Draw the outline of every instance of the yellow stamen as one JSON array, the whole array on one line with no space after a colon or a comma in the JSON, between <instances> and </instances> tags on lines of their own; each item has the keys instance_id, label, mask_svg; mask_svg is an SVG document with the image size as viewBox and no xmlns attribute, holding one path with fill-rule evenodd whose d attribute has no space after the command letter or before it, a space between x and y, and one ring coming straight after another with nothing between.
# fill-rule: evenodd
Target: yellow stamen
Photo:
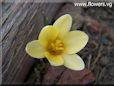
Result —
<instances>
[{"instance_id":1,"label":"yellow stamen","mask_svg":"<svg viewBox=\"0 0 114 86\"><path fill-rule=\"evenodd\" d=\"M50 43L49 45L48 43L48 50L49 52L54 54L55 55L61 54L62 53L64 49L64 45L63 45L62 41L57 39L58 40L54 40L56 41Z\"/></svg>"},{"instance_id":2,"label":"yellow stamen","mask_svg":"<svg viewBox=\"0 0 114 86\"><path fill-rule=\"evenodd\" d=\"M61 43L57 45L60 47L62 47L64 45Z\"/></svg>"},{"instance_id":3,"label":"yellow stamen","mask_svg":"<svg viewBox=\"0 0 114 86\"><path fill-rule=\"evenodd\" d=\"M56 47L56 50L64 50L64 48L62 47Z\"/></svg>"}]
</instances>

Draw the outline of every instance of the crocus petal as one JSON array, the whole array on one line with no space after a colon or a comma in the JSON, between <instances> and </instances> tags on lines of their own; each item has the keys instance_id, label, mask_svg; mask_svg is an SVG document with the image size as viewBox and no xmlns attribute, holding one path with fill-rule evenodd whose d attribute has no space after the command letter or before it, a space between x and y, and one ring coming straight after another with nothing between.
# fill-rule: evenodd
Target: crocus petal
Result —
<instances>
[{"instance_id":1,"label":"crocus petal","mask_svg":"<svg viewBox=\"0 0 114 86\"><path fill-rule=\"evenodd\" d=\"M85 68L85 65L83 61L79 55L75 54L67 54L69 55L65 55L63 56L64 62L64 66L70 69L75 70L81 70Z\"/></svg>"},{"instance_id":2,"label":"crocus petal","mask_svg":"<svg viewBox=\"0 0 114 86\"><path fill-rule=\"evenodd\" d=\"M66 14L57 19L53 25L54 26L58 27L56 28L59 29L60 35L63 35L71 29L72 23L72 17L68 14Z\"/></svg>"},{"instance_id":3,"label":"crocus petal","mask_svg":"<svg viewBox=\"0 0 114 86\"><path fill-rule=\"evenodd\" d=\"M48 25L49 26L45 26L41 31L39 35L39 40L41 44L45 45L49 42L55 39L56 39L57 35L58 35L58 31L54 26Z\"/></svg>"},{"instance_id":4,"label":"crocus petal","mask_svg":"<svg viewBox=\"0 0 114 86\"><path fill-rule=\"evenodd\" d=\"M64 62L62 56L58 55L53 55L47 52L45 52L45 55L48 60L49 61L51 65L56 66L64 65L63 64Z\"/></svg>"},{"instance_id":5,"label":"crocus petal","mask_svg":"<svg viewBox=\"0 0 114 86\"><path fill-rule=\"evenodd\" d=\"M30 42L26 45L26 49L25 47L27 53L31 56L35 58L43 58L44 56L44 48L40 45L39 40L35 40Z\"/></svg>"},{"instance_id":6,"label":"crocus petal","mask_svg":"<svg viewBox=\"0 0 114 86\"><path fill-rule=\"evenodd\" d=\"M76 30L76 31L67 32L69 33L64 37L64 41L66 48L67 55L68 54L73 54L78 52L83 48L84 48L88 41L88 35L85 33L81 31Z\"/></svg>"}]
</instances>

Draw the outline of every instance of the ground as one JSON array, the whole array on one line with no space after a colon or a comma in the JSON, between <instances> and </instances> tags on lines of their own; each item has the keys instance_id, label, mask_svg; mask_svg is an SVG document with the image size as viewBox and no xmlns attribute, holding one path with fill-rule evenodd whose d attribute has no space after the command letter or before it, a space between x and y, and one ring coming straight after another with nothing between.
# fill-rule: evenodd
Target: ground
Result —
<instances>
[{"instance_id":1,"label":"ground","mask_svg":"<svg viewBox=\"0 0 114 86\"><path fill-rule=\"evenodd\" d=\"M86 67L87 71L85 70L84 69L84 73L88 71L91 71L87 73L83 76L87 75L87 77L89 73L93 74L89 76L90 79L87 79L88 81L85 80L86 84L114 84L114 44L114 5L112 8L106 7L76 7L72 4L64 4L58 12L54 20L55 20L61 15L67 13L71 14L73 18L73 23L72 30L79 29L77 30L81 30L87 33L89 37L89 41L86 47L81 51L78 54L83 58L86 65ZM48 78L45 77L49 76L51 80L48 81L52 81L49 83L55 84L65 82L61 80L65 78L63 78L66 73L70 73L69 70L65 69L64 67L56 68L52 68L46 59L41 60L35 59L35 62L25 81L25 84L42 84L47 82L45 82ZM53 74L54 71L54 76L52 76ZM92 81L90 80L91 78L92 80ZM78 83L79 84L82 82ZM76 74L75 72L74 74ZM56 77L56 81L55 79ZM58 73L55 73L56 72Z\"/></svg>"}]
</instances>

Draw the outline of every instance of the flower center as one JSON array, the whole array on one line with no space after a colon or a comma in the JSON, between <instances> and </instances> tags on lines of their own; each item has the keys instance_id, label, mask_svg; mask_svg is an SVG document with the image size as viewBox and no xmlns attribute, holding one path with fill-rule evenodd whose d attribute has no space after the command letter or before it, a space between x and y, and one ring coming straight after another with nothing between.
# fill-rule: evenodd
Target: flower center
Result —
<instances>
[{"instance_id":1,"label":"flower center","mask_svg":"<svg viewBox=\"0 0 114 86\"><path fill-rule=\"evenodd\" d=\"M49 53L51 53L53 55L58 55L62 53L64 49L64 45L62 41L57 39L58 40L54 40L56 41L50 43L49 45L48 43L48 49Z\"/></svg>"}]
</instances>

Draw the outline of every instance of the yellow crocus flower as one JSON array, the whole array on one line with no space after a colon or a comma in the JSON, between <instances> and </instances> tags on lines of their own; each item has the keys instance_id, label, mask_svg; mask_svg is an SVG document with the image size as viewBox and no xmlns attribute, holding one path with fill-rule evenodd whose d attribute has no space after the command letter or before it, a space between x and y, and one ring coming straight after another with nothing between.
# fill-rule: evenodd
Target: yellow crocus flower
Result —
<instances>
[{"instance_id":1,"label":"yellow crocus flower","mask_svg":"<svg viewBox=\"0 0 114 86\"><path fill-rule=\"evenodd\" d=\"M44 27L41 31L39 35L38 40L36 40L29 42L26 46L26 52L31 56L38 59L43 58L47 58L51 65L56 66L64 65L66 67L73 70L81 70L85 68L85 66L84 62L79 55L75 54L75 53L79 52L82 48L84 48L88 41L88 35L84 32L78 30L70 31L72 24L72 17L68 14L66 14L57 19L53 25L48 25Z\"/></svg>"}]
</instances>

